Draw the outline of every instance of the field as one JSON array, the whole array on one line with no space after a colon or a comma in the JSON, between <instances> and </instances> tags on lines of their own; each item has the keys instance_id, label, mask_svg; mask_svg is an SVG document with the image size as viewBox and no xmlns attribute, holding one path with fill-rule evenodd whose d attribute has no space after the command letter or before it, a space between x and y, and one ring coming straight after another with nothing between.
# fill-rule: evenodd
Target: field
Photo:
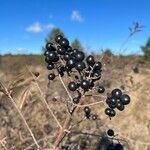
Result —
<instances>
[{"instance_id":1,"label":"field","mask_svg":"<svg viewBox=\"0 0 150 150\"><path fill-rule=\"evenodd\" d=\"M94 121L86 119L81 124L75 124L83 118L82 106L79 110L78 115L76 113L72 122L74 132L83 132L100 135L100 137L87 135L78 134L68 135L60 144L72 144L73 146L80 145L80 150L98 150L99 144L103 145L103 141L99 138L105 136L105 133L108 128L113 128L117 138L121 139L121 143L125 146L125 150L150 150L150 65L140 61L141 58L136 56L103 56L97 56L97 60L102 59L103 65L103 72L102 77L99 82L106 87L106 92L100 97L91 98L86 98L87 103L93 102L97 102L101 99L105 100L107 94L114 88L120 88L131 96L131 103L127 106L123 112L117 111L117 116L111 120L104 115L105 104L103 103L91 106L93 112L98 115L98 119ZM52 149L52 145L54 142L58 131L58 127L55 121L45 105L41 100L44 98L62 125L67 113L66 100L68 96L60 81L56 79L54 82L49 82L47 78L48 73L43 58L44 57L33 55L8 56L10 55L0 57L0 80L11 94L11 96L17 106L24 116L35 137L42 149ZM10 99L2 92L0 92L0 138L1 142L0 146L0 150L8 149L9 150L36 150L36 146L33 141L29 133ZM39 77L33 76L36 72L40 73ZM64 77L63 80L67 85L68 79ZM138 70L133 69L138 65Z\"/></svg>"}]
</instances>

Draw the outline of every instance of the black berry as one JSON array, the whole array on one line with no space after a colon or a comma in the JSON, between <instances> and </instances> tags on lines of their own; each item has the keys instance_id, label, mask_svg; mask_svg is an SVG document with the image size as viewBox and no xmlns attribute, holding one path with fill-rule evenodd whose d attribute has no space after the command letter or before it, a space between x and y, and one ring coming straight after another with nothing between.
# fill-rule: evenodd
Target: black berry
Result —
<instances>
[{"instance_id":1,"label":"black berry","mask_svg":"<svg viewBox=\"0 0 150 150\"><path fill-rule=\"evenodd\" d=\"M55 78L55 74L54 73L50 73L48 76L49 81L50 80L54 80Z\"/></svg>"},{"instance_id":2,"label":"black berry","mask_svg":"<svg viewBox=\"0 0 150 150\"><path fill-rule=\"evenodd\" d=\"M89 55L86 59L87 64L91 66L93 66L95 62L94 57L91 55Z\"/></svg>"},{"instance_id":3,"label":"black berry","mask_svg":"<svg viewBox=\"0 0 150 150\"><path fill-rule=\"evenodd\" d=\"M86 80L82 80L80 83L81 88L85 90L88 90L90 87L90 82Z\"/></svg>"},{"instance_id":4,"label":"black berry","mask_svg":"<svg viewBox=\"0 0 150 150\"><path fill-rule=\"evenodd\" d=\"M114 136L114 131L111 129L110 128L107 132L107 135L110 136Z\"/></svg>"},{"instance_id":5,"label":"black berry","mask_svg":"<svg viewBox=\"0 0 150 150\"><path fill-rule=\"evenodd\" d=\"M77 86L75 82L70 82L68 85L69 90L74 91L77 89Z\"/></svg>"},{"instance_id":6,"label":"black berry","mask_svg":"<svg viewBox=\"0 0 150 150\"><path fill-rule=\"evenodd\" d=\"M121 101L123 105L128 105L130 102L130 98L127 94L123 94L121 97Z\"/></svg>"},{"instance_id":7,"label":"black berry","mask_svg":"<svg viewBox=\"0 0 150 150\"><path fill-rule=\"evenodd\" d=\"M98 86L97 91L99 93L104 93L105 92L105 88L102 86Z\"/></svg>"},{"instance_id":8,"label":"black berry","mask_svg":"<svg viewBox=\"0 0 150 150\"><path fill-rule=\"evenodd\" d=\"M60 45L65 48L68 48L69 44L69 42L66 38L62 38L60 42Z\"/></svg>"},{"instance_id":9,"label":"black berry","mask_svg":"<svg viewBox=\"0 0 150 150\"><path fill-rule=\"evenodd\" d=\"M122 94L122 91L119 89L114 89L114 91L113 89L111 93L114 98L120 98Z\"/></svg>"},{"instance_id":10,"label":"black berry","mask_svg":"<svg viewBox=\"0 0 150 150\"><path fill-rule=\"evenodd\" d=\"M58 35L57 37L56 35L55 41L60 44L60 41L64 38L60 35Z\"/></svg>"}]
</instances>

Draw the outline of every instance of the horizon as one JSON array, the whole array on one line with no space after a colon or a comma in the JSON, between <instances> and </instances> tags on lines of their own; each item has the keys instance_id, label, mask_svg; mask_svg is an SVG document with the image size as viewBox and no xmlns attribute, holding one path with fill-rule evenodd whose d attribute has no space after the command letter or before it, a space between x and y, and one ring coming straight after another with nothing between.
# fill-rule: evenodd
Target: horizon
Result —
<instances>
[{"instance_id":1,"label":"horizon","mask_svg":"<svg viewBox=\"0 0 150 150\"><path fill-rule=\"evenodd\" d=\"M101 49L111 49L114 54L130 55L137 54L142 54L140 46L145 45L147 40L150 35L150 28L149 9L150 1L146 0L139 0L138 2L135 0L130 1L108 0L84 1L86 0L81 1L77 0L69 1L65 0L61 1L37 0L30 1L22 0L23 1L15 0L5 0L7 1L2 0L0 6L0 15L1 19L0 32L0 55L9 54L7 53L16 54L38 54L42 53L42 47L44 44L44 40L49 32L55 27L59 27L65 34L69 41L73 41L73 39L78 38L88 54L93 52L97 54L101 53ZM128 37L129 33L129 27L132 27L133 22L138 22L146 27L142 31L136 34L121 48L121 47Z\"/></svg>"}]
</instances>

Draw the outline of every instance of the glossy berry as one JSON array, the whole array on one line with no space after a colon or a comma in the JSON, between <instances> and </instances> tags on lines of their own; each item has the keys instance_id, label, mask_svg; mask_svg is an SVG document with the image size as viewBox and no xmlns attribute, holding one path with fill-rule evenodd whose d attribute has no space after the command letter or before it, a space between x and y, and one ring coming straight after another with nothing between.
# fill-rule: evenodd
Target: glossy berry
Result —
<instances>
[{"instance_id":1,"label":"glossy berry","mask_svg":"<svg viewBox=\"0 0 150 150\"><path fill-rule=\"evenodd\" d=\"M81 61L84 60L85 56L84 52L80 51L76 51L78 52L74 53L74 57L75 57L77 61Z\"/></svg>"},{"instance_id":2,"label":"glossy berry","mask_svg":"<svg viewBox=\"0 0 150 150\"><path fill-rule=\"evenodd\" d=\"M79 72L86 68L86 66L84 62L77 62L75 67L77 71L78 70Z\"/></svg>"},{"instance_id":3,"label":"glossy berry","mask_svg":"<svg viewBox=\"0 0 150 150\"><path fill-rule=\"evenodd\" d=\"M56 52L52 51L50 51L48 56L47 56L49 60L49 61L54 62L56 62L57 59L59 59Z\"/></svg>"},{"instance_id":4,"label":"glossy berry","mask_svg":"<svg viewBox=\"0 0 150 150\"><path fill-rule=\"evenodd\" d=\"M49 51L46 50L44 53L44 56L48 56L49 52Z\"/></svg>"},{"instance_id":5,"label":"glossy berry","mask_svg":"<svg viewBox=\"0 0 150 150\"><path fill-rule=\"evenodd\" d=\"M104 93L105 92L105 88L102 86L98 86L97 91L99 93Z\"/></svg>"},{"instance_id":6,"label":"glossy berry","mask_svg":"<svg viewBox=\"0 0 150 150\"><path fill-rule=\"evenodd\" d=\"M68 46L67 51L67 52L71 53L69 52L72 52L72 47L70 46Z\"/></svg>"},{"instance_id":7,"label":"glossy berry","mask_svg":"<svg viewBox=\"0 0 150 150\"><path fill-rule=\"evenodd\" d=\"M50 73L48 76L49 81L50 80L54 80L55 78L55 74L54 73Z\"/></svg>"},{"instance_id":8,"label":"glossy berry","mask_svg":"<svg viewBox=\"0 0 150 150\"><path fill-rule=\"evenodd\" d=\"M110 136L114 136L114 131L111 129L110 128L107 132L107 135Z\"/></svg>"},{"instance_id":9,"label":"glossy berry","mask_svg":"<svg viewBox=\"0 0 150 150\"><path fill-rule=\"evenodd\" d=\"M74 97L73 99L73 103L78 104L80 101L81 100L77 97Z\"/></svg>"},{"instance_id":10,"label":"glossy berry","mask_svg":"<svg viewBox=\"0 0 150 150\"><path fill-rule=\"evenodd\" d=\"M66 50L65 48L58 46L57 51L58 54L63 55L65 54Z\"/></svg>"},{"instance_id":11,"label":"glossy berry","mask_svg":"<svg viewBox=\"0 0 150 150\"><path fill-rule=\"evenodd\" d=\"M113 109L111 109L109 116L112 117L114 117L116 115L116 111Z\"/></svg>"},{"instance_id":12,"label":"glossy berry","mask_svg":"<svg viewBox=\"0 0 150 150\"><path fill-rule=\"evenodd\" d=\"M123 105L128 105L130 102L130 98L127 94L123 94L121 97L121 101Z\"/></svg>"},{"instance_id":13,"label":"glossy berry","mask_svg":"<svg viewBox=\"0 0 150 150\"><path fill-rule=\"evenodd\" d=\"M63 57L64 60L67 61L69 60L71 56L70 55L69 53L66 53Z\"/></svg>"},{"instance_id":14,"label":"glossy berry","mask_svg":"<svg viewBox=\"0 0 150 150\"><path fill-rule=\"evenodd\" d=\"M76 63L76 60L74 58L70 58L66 63L66 66L71 69L75 67Z\"/></svg>"},{"instance_id":15,"label":"glossy berry","mask_svg":"<svg viewBox=\"0 0 150 150\"><path fill-rule=\"evenodd\" d=\"M85 114L90 114L91 113L91 109L87 106L83 108L85 109L84 110Z\"/></svg>"},{"instance_id":16,"label":"glossy berry","mask_svg":"<svg viewBox=\"0 0 150 150\"><path fill-rule=\"evenodd\" d=\"M106 108L105 110L105 114L108 115L110 115L111 108Z\"/></svg>"},{"instance_id":17,"label":"glossy berry","mask_svg":"<svg viewBox=\"0 0 150 150\"><path fill-rule=\"evenodd\" d=\"M119 143L115 145L115 150L124 150L123 145L122 145Z\"/></svg>"},{"instance_id":18,"label":"glossy berry","mask_svg":"<svg viewBox=\"0 0 150 150\"><path fill-rule=\"evenodd\" d=\"M113 109L114 108L116 107L117 101L115 98L111 97L110 100L109 104L108 105L109 107Z\"/></svg>"},{"instance_id":19,"label":"glossy berry","mask_svg":"<svg viewBox=\"0 0 150 150\"><path fill-rule=\"evenodd\" d=\"M105 114L109 116L110 117L114 117L116 114L115 110L114 110L110 108L106 108L105 110Z\"/></svg>"},{"instance_id":20,"label":"glossy berry","mask_svg":"<svg viewBox=\"0 0 150 150\"><path fill-rule=\"evenodd\" d=\"M93 70L92 78L93 77L99 77L101 75L101 71L99 70Z\"/></svg>"},{"instance_id":21,"label":"glossy berry","mask_svg":"<svg viewBox=\"0 0 150 150\"><path fill-rule=\"evenodd\" d=\"M95 70L101 70L102 66L102 63L98 61L99 62L95 62L94 67Z\"/></svg>"},{"instance_id":22,"label":"glossy berry","mask_svg":"<svg viewBox=\"0 0 150 150\"><path fill-rule=\"evenodd\" d=\"M62 38L60 42L60 45L65 48L68 48L69 44L69 42L66 38Z\"/></svg>"},{"instance_id":23,"label":"glossy berry","mask_svg":"<svg viewBox=\"0 0 150 150\"><path fill-rule=\"evenodd\" d=\"M77 86L75 82L70 82L68 85L69 90L74 91L77 89Z\"/></svg>"},{"instance_id":24,"label":"glossy berry","mask_svg":"<svg viewBox=\"0 0 150 150\"><path fill-rule=\"evenodd\" d=\"M81 80L80 85L82 89L87 90L90 88L90 82L86 80Z\"/></svg>"},{"instance_id":25,"label":"glossy berry","mask_svg":"<svg viewBox=\"0 0 150 150\"><path fill-rule=\"evenodd\" d=\"M59 35L58 34L55 38L55 40L59 45L60 43L60 42L63 38L63 36Z\"/></svg>"},{"instance_id":26,"label":"glossy berry","mask_svg":"<svg viewBox=\"0 0 150 150\"><path fill-rule=\"evenodd\" d=\"M114 98L120 98L122 94L122 91L119 89L114 89L114 91L113 89L111 93Z\"/></svg>"},{"instance_id":27,"label":"glossy berry","mask_svg":"<svg viewBox=\"0 0 150 150\"><path fill-rule=\"evenodd\" d=\"M97 120L97 115L93 114L95 115L92 115L92 120Z\"/></svg>"},{"instance_id":28,"label":"glossy berry","mask_svg":"<svg viewBox=\"0 0 150 150\"><path fill-rule=\"evenodd\" d=\"M49 51L55 51L56 50L52 45L52 43L47 43L46 45L46 49Z\"/></svg>"},{"instance_id":29,"label":"glossy berry","mask_svg":"<svg viewBox=\"0 0 150 150\"><path fill-rule=\"evenodd\" d=\"M122 103L123 102L117 102L116 104L116 108L121 111L123 111L125 107L124 106Z\"/></svg>"},{"instance_id":30,"label":"glossy berry","mask_svg":"<svg viewBox=\"0 0 150 150\"><path fill-rule=\"evenodd\" d=\"M73 55L78 52L78 49L73 49Z\"/></svg>"},{"instance_id":31,"label":"glossy berry","mask_svg":"<svg viewBox=\"0 0 150 150\"><path fill-rule=\"evenodd\" d=\"M94 57L91 55L89 55L86 59L87 64L91 66L93 66L95 62Z\"/></svg>"},{"instance_id":32,"label":"glossy berry","mask_svg":"<svg viewBox=\"0 0 150 150\"><path fill-rule=\"evenodd\" d=\"M52 63L48 63L47 68L49 70L55 69L54 68L54 64Z\"/></svg>"},{"instance_id":33,"label":"glossy berry","mask_svg":"<svg viewBox=\"0 0 150 150\"><path fill-rule=\"evenodd\" d=\"M45 62L47 63L51 62L48 56L45 57Z\"/></svg>"}]
</instances>

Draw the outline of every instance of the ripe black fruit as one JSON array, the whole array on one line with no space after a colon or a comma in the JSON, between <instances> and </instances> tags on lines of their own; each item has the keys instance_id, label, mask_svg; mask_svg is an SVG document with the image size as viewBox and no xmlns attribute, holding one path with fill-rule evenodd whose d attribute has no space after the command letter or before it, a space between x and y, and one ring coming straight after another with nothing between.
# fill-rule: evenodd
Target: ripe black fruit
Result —
<instances>
[{"instance_id":1,"label":"ripe black fruit","mask_svg":"<svg viewBox=\"0 0 150 150\"><path fill-rule=\"evenodd\" d=\"M97 115L93 114L92 116L92 120L96 120L97 119Z\"/></svg>"},{"instance_id":2,"label":"ripe black fruit","mask_svg":"<svg viewBox=\"0 0 150 150\"><path fill-rule=\"evenodd\" d=\"M60 43L60 42L63 38L63 36L59 35L57 35L55 39L55 40L59 45Z\"/></svg>"},{"instance_id":3,"label":"ripe black fruit","mask_svg":"<svg viewBox=\"0 0 150 150\"><path fill-rule=\"evenodd\" d=\"M85 114L89 115L91 113L91 109L87 106L83 108L85 109L84 110Z\"/></svg>"},{"instance_id":4,"label":"ripe black fruit","mask_svg":"<svg viewBox=\"0 0 150 150\"><path fill-rule=\"evenodd\" d=\"M122 103L123 102L117 102L116 104L116 108L121 111L123 111L125 107L124 106Z\"/></svg>"},{"instance_id":5,"label":"ripe black fruit","mask_svg":"<svg viewBox=\"0 0 150 150\"><path fill-rule=\"evenodd\" d=\"M95 62L94 67L95 70L101 70L102 66L102 63L98 61L99 62Z\"/></svg>"},{"instance_id":6,"label":"ripe black fruit","mask_svg":"<svg viewBox=\"0 0 150 150\"><path fill-rule=\"evenodd\" d=\"M66 38L62 38L60 42L60 45L65 48L68 48L69 44L69 42Z\"/></svg>"},{"instance_id":7,"label":"ripe black fruit","mask_svg":"<svg viewBox=\"0 0 150 150\"><path fill-rule=\"evenodd\" d=\"M95 77L99 77L101 75L101 71L99 70L93 70L93 72L92 76Z\"/></svg>"},{"instance_id":8,"label":"ripe black fruit","mask_svg":"<svg viewBox=\"0 0 150 150\"><path fill-rule=\"evenodd\" d=\"M71 56L70 55L69 53L66 53L63 57L64 60L67 61L69 60Z\"/></svg>"},{"instance_id":9,"label":"ripe black fruit","mask_svg":"<svg viewBox=\"0 0 150 150\"><path fill-rule=\"evenodd\" d=\"M49 51L46 50L44 53L44 56L48 56L49 52Z\"/></svg>"},{"instance_id":10,"label":"ripe black fruit","mask_svg":"<svg viewBox=\"0 0 150 150\"><path fill-rule=\"evenodd\" d=\"M112 107L112 109L116 107L117 101L115 98L111 97L110 100L109 104L108 104L111 109Z\"/></svg>"},{"instance_id":11,"label":"ripe black fruit","mask_svg":"<svg viewBox=\"0 0 150 150\"><path fill-rule=\"evenodd\" d=\"M56 52L52 51L50 51L48 56L47 56L49 60L49 61L54 62L58 59L59 59Z\"/></svg>"},{"instance_id":12,"label":"ripe black fruit","mask_svg":"<svg viewBox=\"0 0 150 150\"><path fill-rule=\"evenodd\" d=\"M91 66L93 66L95 62L94 57L91 55L89 55L86 59L87 64Z\"/></svg>"},{"instance_id":13,"label":"ripe black fruit","mask_svg":"<svg viewBox=\"0 0 150 150\"><path fill-rule=\"evenodd\" d=\"M108 115L110 115L111 108L106 108L105 110L105 114Z\"/></svg>"},{"instance_id":14,"label":"ripe black fruit","mask_svg":"<svg viewBox=\"0 0 150 150\"><path fill-rule=\"evenodd\" d=\"M46 45L46 49L49 51L55 51L56 50L52 45L52 43L47 43Z\"/></svg>"},{"instance_id":15,"label":"ripe black fruit","mask_svg":"<svg viewBox=\"0 0 150 150\"><path fill-rule=\"evenodd\" d=\"M74 53L74 55L78 62L79 61L80 61L84 60L85 56L85 54L81 51L76 51L78 52Z\"/></svg>"},{"instance_id":16,"label":"ripe black fruit","mask_svg":"<svg viewBox=\"0 0 150 150\"><path fill-rule=\"evenodd\" d=\"M120 98L122 94L122 91L119 89L114 89L114 91L113 89L111 93L114 98Z\"/></svg>"},{"instance_id":17,"label":"ripe black fruit","mask_svg":"<svg viewBox=\"0 0 150 150\"><path fill-rule=\"evenodd\" d=\"M110 136L114 136L114 131L111 129L110 128L107 132L107 135Z\"/></svg>"},{"instance_id":18,"label":"ripe black fruit","mask_svg":"<svg viewBox=\"0 0 150 150\"><path fill-rule=\"evenodd\" d=\"M58 54L63 55L65 54L66 50L65 48L58 46L57 51Z\"/></svg>"},{"instance_id":19,"label":"ripe black fruit","mask_svg":"<svg viewBox=\"0 0 150 150\"><path fill-rule=\"evenodd\" d=\"M77 71L78 70L79 72L86 68L86 66L84 62L77 62L75 67Z\"/></svg>"},{"instance_id":20,"label":"ripe black fruit","mask_svg":"<svg viewBox=\"0 0 150 150\"><path fill-rule=\"evenodd\" d=\"M82 89L87 90L90 88L90 82L86 80L81 80L80 85Z\"/></svg>"},{"instance_id":21,"label":"ripe black fruit","mask_svg":"<svg viewBox=\"0 0 150 150\"><path fill-rule=\"evenodd\" d=\"M119 143L115 145L115 150L124 150L123 145L122 145Z\"/></svg>"},{"instance_id":22,"label":"ripe black fruit","mask_svg":"<svg viewBox=\"0 0 150 150\"><path fill-rule=\"evenodd\" d=\"M50 73L48 76L49 81L50 80L54 80L55 76L55 74L54 73Z\"/></svg>"},{"instance_id":23,"label":"ripe black fruit","mask_svg":"<svg viewBox=\"0 0 150 150\"><path fill-rule=\"evenodd\" d=\"M69 90L74 91L77 89L77 86L75 82L70 82L68 85Z\"/></svg>"},{"instance_id":24,"label":"ripe black fruit","mask_svg":"<svg viewBox=\"0 0 150 150\"><path fill-rule=\"evenodd\" d=\"M116 115L116 111L113 109L111 109L109 116L112 117L114 117Z\"/></svg>"},{"instance_id":25,"label":"ripe black fruit","mask_svg":"<svg viewBox=\"0 0 150 150\"><path fill-rule=\"evenodd\" d=\"M115 110L114 110L110 108L106 108L105 110L105 114L111 117L114 117L116 114Z\"/></svg>"},{"instance_id":26,"label":"ripe black fruit","mask_svg":"<svg viewBox=\"0 0 150 150\"><path fill-rule=\"evenodd\" d=\"M78 49L73 49L73 56L77 51L78 53Z\"/></svg>"},{"instance_id":27,"label":"ripe black fruit","mask_svg":"<svg viewBox=\"0 0 150 150\"><path fill-rule=\"evenodd\" d=\"M121 101L123 105L128 105L130 102L130 98L127 94L123 94L121 97Z\"/></svg>"},{"instance_id":28,"label":"ripe black fruit","mask_svg":"<svg viewBox=\"0 0 150 150\"><path fill-rule=\"evenodd\" d=\"M48 63L47 68L49 70L55 69L54 68L54 64L52 63Z\"/></svg>"},{"instance_id":29,"label":"ripe black fruit","mask_svg":"<svg viewBox=\"0 0 150 150\"><path fill-rule=\"evenodd\" d=\"M76 63L76 60L74 58L70 58L66 63L66 66L71 69L75 67Z\"/></svg>"},{"instance_id":30,"label":"ripe black fruit","mask_svg":"<svg viewBox=\"0 0 150 150\"><path fill-rule=\"evenodd\" d=\"M69 52L72 52L72 47L70 46L68 46L67 51L67 52L71 53Z\"/></svg>"},{"instance_id":31,"label":"ripe black fruit","mask_svg":"<svg viewBox=\"0 0 150 150\"><path fill-rule=\"evenodd\" d=\"M98 86L97 91L99 93L104 93L105 92L105 88L102 86Z\"/></svg>"}]
</instances>

